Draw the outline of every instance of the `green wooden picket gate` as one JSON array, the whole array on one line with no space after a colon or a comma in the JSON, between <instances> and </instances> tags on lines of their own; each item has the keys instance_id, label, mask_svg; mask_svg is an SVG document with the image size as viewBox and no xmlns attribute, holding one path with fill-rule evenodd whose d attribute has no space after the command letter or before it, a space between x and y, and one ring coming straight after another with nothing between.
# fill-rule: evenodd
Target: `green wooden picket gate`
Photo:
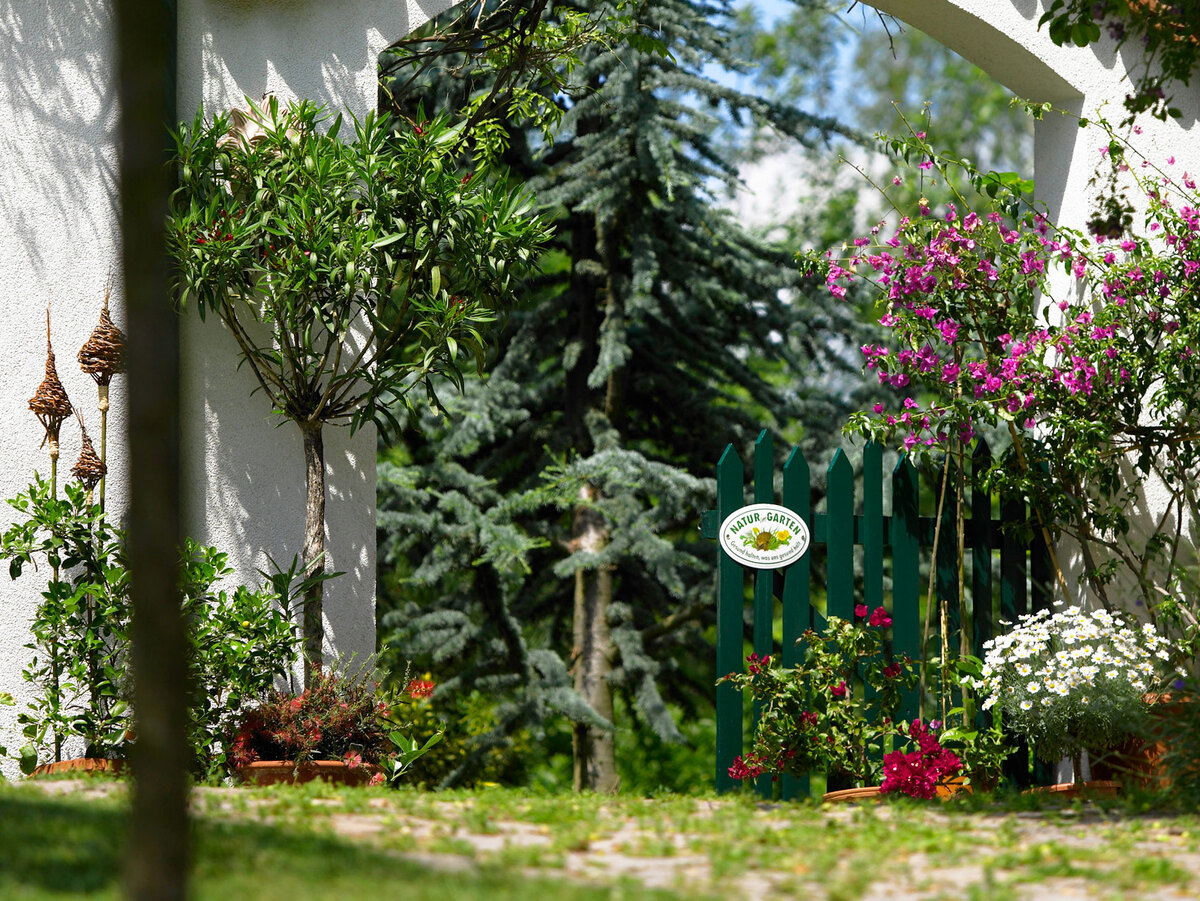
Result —
<instances>
[{"instance_id":1,"label":"green wooden picket gate","mask_svg":"<svg viewBox=\"0 0 1200 901\"><path fill-rule=\"evenodd\" d=\"M765 429L755 442L751 499L747 500L744 465L731 444L717 463L717 510L704 514L701 534L714 540L725 517L747 503L779 503L804 518L813 539L809 551L782 571L756 570L754 580L750 631L754 654L781 654L784 667L799 663L796 640L809 627L820 629L825 619L812 602L812 557L823 550L826 560L826 614L853 621L855 603L890 608L894 654L921 658L921 549L934 546L935 517L921 515L918 470L903 456L891 473L892 511L884 514L882 448L873 442L866 445L862 458L862 510L856 510L854 469L840 448L828 468L825 513L812 514L810 468L797 447L792 450L782 470L782 498L775 498L775 462L772 438ZM971 559L963 588L972 602L968 622L970 652L982 657L982 645L993 633L996 615L1010 623L1023 613L1049 606L1050 561L1048 552L1036 529L1027 544L1001 524L1028 522L1025 499L1006 495L999 499L1000 519L993 518L993 498L976 488L964 500L964 551ZM745 581L747 572L718 546L716 672L742 672L747 623ZM958 594L953 466L934 558L936 597L949 602L949 641L958 650L966 608ZM737 785L727 769L743 751L743 695L727 682L716 689L716 787L723 792ZM808 793L807 781L788 777L783 780L784 799ZM917 716L918 694L914 691L904 698L901 714L906 720ZM972 467L986 465L991 453L981 440L972 454ZM782 648L773 643L776 598L781 604ZM767 798L773 790L769 777L756 779L756 789ZM1000 596L993 592L994 554L999 553ZM855 568L855 545L863 547L861 578ZM891 591L885 595L884 570L890 558Z\"/></svg>"}]
</instances>

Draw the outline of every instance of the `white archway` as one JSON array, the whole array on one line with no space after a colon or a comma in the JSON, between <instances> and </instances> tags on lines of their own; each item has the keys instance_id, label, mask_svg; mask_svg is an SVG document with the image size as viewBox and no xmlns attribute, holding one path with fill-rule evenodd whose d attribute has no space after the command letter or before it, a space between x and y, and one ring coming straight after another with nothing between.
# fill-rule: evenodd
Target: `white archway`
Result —
<instances>
[{"instance_id":1,"label":"white archway","mask_svg":"<svg viewBox=\"0 0 1200 901\"><path fill-rule=\"evenodd\" d=\"M1055 45L1037 23L1045 11L1045 0L871 0L871 5L927 33L985 71L1018 96L1034 102L1048 102L1077 116L1095 117L1100 113L1114 123L1124 118L1123 98L1130 90L1127 72L1142 63L1131 46L1117 51L1115 42L1105 34L1098 43L1083 48ZM1092 196L1087 184L1100 160L1099 148L1108 141L1098 128L1079 129L1075 119L1052 114L1035 124L1035 163L1036 195L1059 224L1083 228ZM1200 148L1187 138L1200 115L1200 91L1180 91L1176 98L1183 118L1162 123L1149 117L1138 123L1144 132L1136 137L1136 146L1148 156L1163 159L1172 154L1183 169L1200 170Z\"/></svg>"}]
</instances>

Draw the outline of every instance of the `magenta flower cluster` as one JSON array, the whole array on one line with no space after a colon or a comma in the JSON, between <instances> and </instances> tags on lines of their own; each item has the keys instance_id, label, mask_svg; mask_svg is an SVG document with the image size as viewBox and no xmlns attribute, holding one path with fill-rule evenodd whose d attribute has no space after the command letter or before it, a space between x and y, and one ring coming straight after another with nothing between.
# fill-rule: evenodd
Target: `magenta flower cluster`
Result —
<instances>
[{"instance_id":1,"label":"magenta flower cluster","mask_svg":"<svg viewBox=\"0 0 1200 901\"><path fill-rule=\"evenodd\" d=\"M829 292L842 298L856 281L865 280L877 289L881 324L892 331L894 342L861 346L865 367L882 384L907 392L920 386L937 398L924 404L909 396L896 411L876 403L874 420L864 428L876 438L894 439L906 449L947 446L951 439L970 441L981 421L1030 431L1057 416L1099 407L1123 410L1140 403L1150 381L1144 376L1148 358L1159 375L1177 374L1194 380L1200 373L1186 324L1200 280L1200 201L1189 193L1195 181L1184 172L1182 187L1164 177L1142 182L1150 204L1149 238L1127 237L1090 239L1056 228L1043 216L1031 212L1014 222L996 212L960 214L952 203L941 216L903 217L890 235L880 226L852 242L850 256L835 258L831 250L822 263ZM1051 316L1043 317L1037 308L1039 297L1047 298ZM1064 271L1061 282L1049 278L1056 268Z\"/></svg>"},{"instance_id":2,"label":"magenta flower cluster","mask_svg":"<svg viewBox=\"0 0 1200 901\"><path fill-rule=\"evenodd\" d=\"M910 724L908 737L917 744L917 750L910 752L899 750L884 754L884 779L880 789L882 794L901 793L915 798L930 799L934 797L939 784L961 773L962 763L959 757L950 750L942 748L936 734L936 722L927 727L918 719Z\"/></svg>"},{"instance_id":3,"label":"magenta flower cluster","mask_svg":"<svg viewBox=\"0 0 1200 901\"><path fill-rule=\"evenodd\" d=\"M893 621L888 611L882 606L877 607L868 613L869 607L864 604L855 605L855 616L860 619L867 618L869 626L880 628L886 628L890 627Z\"/></svg>"}]
</instances>

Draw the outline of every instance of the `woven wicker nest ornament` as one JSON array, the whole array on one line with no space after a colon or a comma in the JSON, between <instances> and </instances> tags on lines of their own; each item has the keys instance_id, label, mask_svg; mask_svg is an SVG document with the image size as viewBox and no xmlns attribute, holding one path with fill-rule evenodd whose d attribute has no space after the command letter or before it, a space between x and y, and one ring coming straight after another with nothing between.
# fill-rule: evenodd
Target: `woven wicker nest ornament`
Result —
<instances>
[{"instance_id":1,"label":"woven wicker nest ornament","mask_svg":"<svg viewBox=\"0 0 1200 901\"><path fill-rule=\"evenodd\" d=\"M106 466L97 454L81 420L80 425L82 436L82 449L77 461L71 470L72 475L82 483L87 491L91 492L106 474Z\"/></svg>"},{"instance_id":2,"label":"woven wicker nest ornament","mask_svg":"<svg viewBox=\"0 0 1200 901\"><path fill-rule=\"evenodd\" d=\"M43 443L50 441L52 452L56 453L61 423L72 415L72 406L56 371L55 358L50 342L50 318L47 310L47 356L45 368L45 378L29 402L29 408L37 417L45 429L45 437Z\"/></svg>"},{"instance_id":3,"label":"woven wicker nest ornament","mask_svg":"<svg viewBox=\"0 0 1200 901\"><path fill-rule=\"evenodd\" d=\"M104 306L100 315L100 320L78 353L78 360L83 371L91 375L98 385L104 386L109 384L113 375L124 372L124 362L125 336L113 323L110 316L108 300L109 296L106 290Z\"/></svg>"}]
</instances>

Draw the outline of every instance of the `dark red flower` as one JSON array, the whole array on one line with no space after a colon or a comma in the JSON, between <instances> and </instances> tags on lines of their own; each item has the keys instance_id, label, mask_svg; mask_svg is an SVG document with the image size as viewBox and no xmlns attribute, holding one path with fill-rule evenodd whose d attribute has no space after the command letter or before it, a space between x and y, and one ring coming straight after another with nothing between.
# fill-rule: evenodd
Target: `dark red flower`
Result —
<instances>
[{"instance_id":1,"label":"dark red flower","mask_svg":"<svg viewBox=\"0 0 1200 901\"><path fill-rule=\"evenodd\" d=\"M760 658L757 654L751 653L747 658L747 668L750 675L757 675L769 667L771 658L769 654Z\"/></svg>"},{"instance_id":2,"label":"dark red flower","mask_svg":"<svg viewBox=\"0 0 1200 901\"><path fill-rule=\"evenodd\" d=\"M871 627L886 628L892 624L892 619L885 608L881 606L875 609L871 614L868 621Z\"/></svg>"},{"instance_id":3,"label":"dark red flower","mask_svg":"<svg viewBox=\"0 0 1200 901\"><path fill-rule=\"evenodd\" d=\"M435 687L435 682L414 678L407 685L406 690L410 697L414 699L419 699L431 697Z\"/></svg>"}]
</instances>

